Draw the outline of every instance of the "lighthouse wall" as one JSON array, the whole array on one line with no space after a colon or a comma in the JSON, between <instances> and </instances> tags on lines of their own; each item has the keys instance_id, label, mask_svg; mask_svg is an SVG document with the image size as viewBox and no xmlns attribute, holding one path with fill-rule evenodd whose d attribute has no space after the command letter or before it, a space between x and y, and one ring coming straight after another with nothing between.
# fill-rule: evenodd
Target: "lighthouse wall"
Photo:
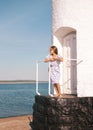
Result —
<instances>
[{"instance_id":1,"label":"lighthouse wall","mask_svg":"<svg viewBox=\"0 0 93 130\"><path fill-rule=\"evenodd\" d=\"M93 16L93 0L76 0L78 1L72 0L52 0L52 20L53 44L57 46L59 50L59 52L62 56L62 50L63 38L68 34L74 31L74 32L76 32L77 52L77 62L82 61L81 63L77 65L77 95L80 97L93 96L93 58ZM62 85L62 72L61 74L61 78L60 81Z\"/></svg>"}]
</instances>

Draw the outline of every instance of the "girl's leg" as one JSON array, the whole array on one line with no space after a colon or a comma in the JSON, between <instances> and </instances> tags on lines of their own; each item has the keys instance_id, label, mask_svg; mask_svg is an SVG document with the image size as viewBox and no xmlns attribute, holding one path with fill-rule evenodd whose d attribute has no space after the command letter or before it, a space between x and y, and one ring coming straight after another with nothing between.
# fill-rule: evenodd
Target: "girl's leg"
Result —
<instances>
[{"instance_id":1,"label":"girl's leg","mask_svg":"<svg viewBox=\"0 0 93 130\"><path fill-rule=\"evenodd\" d=\"M58 84L54 84L54 87L56 91L58 97L59 96L61 95L60 84L56 83Z\"/></svg>"},{"instance_id":2,"label":"girl's leg","mask_svg":"<svg viewBox=\"0 0 93 130\"><path fill-rule=\"evenodd\" d=\"M54 88L56 92L56 94L54 95L58 96L58 90L56 84L54 84Z\"/></svg>"}]
</instances>

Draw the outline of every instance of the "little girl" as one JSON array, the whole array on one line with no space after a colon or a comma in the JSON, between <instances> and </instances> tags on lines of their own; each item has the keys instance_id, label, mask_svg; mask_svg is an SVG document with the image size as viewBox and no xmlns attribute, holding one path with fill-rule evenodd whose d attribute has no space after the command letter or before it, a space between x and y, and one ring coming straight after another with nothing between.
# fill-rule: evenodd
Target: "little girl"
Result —
<instances>
[{"instance_id":1,"label":"little girl","mask_svg":"<svg viewBox=\"0 0 93 130\"><path fill-rule=\"evenodd\" d=\"M50 79L52 83L54 86L54 88L56 92L56 96L61 97L61 91L59 82L60 78L60 69L59 65L61 61L62 63L63 59L62 57L58 55L58 50L56 46L51 46L50 49L50 55L43 61L46 62L50 62Z\"/></svg>"}]
</instances>

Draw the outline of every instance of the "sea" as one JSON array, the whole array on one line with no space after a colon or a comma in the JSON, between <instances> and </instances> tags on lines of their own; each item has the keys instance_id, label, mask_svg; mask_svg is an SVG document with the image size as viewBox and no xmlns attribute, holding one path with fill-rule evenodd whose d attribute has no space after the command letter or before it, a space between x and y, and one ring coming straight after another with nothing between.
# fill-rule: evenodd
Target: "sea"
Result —
<instances>
[{"instance_id":1,"label":"sea","mask_svg":"<svg viewBox=\"0 0 93 130\"><path fill-rule=\"evenodd\" d=\"M34 83L30 83L32 84L0 84L0 118L12 117L17 116L28 115L33 113L33 105L35 101L36 89L36 84ZM39 91L41 95L48 95L48 83L39 83Z\"/></svg>"}]
</instances>

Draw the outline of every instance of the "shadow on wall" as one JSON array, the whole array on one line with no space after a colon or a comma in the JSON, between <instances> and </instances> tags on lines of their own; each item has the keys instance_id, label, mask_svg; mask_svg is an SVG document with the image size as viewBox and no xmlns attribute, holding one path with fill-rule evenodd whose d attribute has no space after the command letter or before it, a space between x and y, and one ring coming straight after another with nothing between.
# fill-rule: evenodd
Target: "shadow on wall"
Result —
<instances>
[{"instance_id":1,"label":"shadow on wall","mask_svg":"<svg viewBox=\"0 0 93 130\"><path fill-rule=\"evenodd\" d=\"M61 43L62 43L62 39L67 35L70 33L71 33L75 32L76 34L76 29L75 29L71 27L60 27L54 34L60 42Z\"/></svg>"},{"instance_id":2,"label":"shadow on wall","mask_svg":"<svg viewBox=\"0 0 93 130\"><path fill-rule=\"evenodd\" d=\"M64 59L63 66L62 77L64 78L62 79L64 90L65 90L64 93L71 94L77 94L77 64L78 66L81 62L82 61L77 61L77 49L76 34L76 30L74 28L70 27L61 27L55 32L54 36L58 39L59 42L57 43L60 44L62 47L62 54Z\"/></svg>"}]
</instances>

